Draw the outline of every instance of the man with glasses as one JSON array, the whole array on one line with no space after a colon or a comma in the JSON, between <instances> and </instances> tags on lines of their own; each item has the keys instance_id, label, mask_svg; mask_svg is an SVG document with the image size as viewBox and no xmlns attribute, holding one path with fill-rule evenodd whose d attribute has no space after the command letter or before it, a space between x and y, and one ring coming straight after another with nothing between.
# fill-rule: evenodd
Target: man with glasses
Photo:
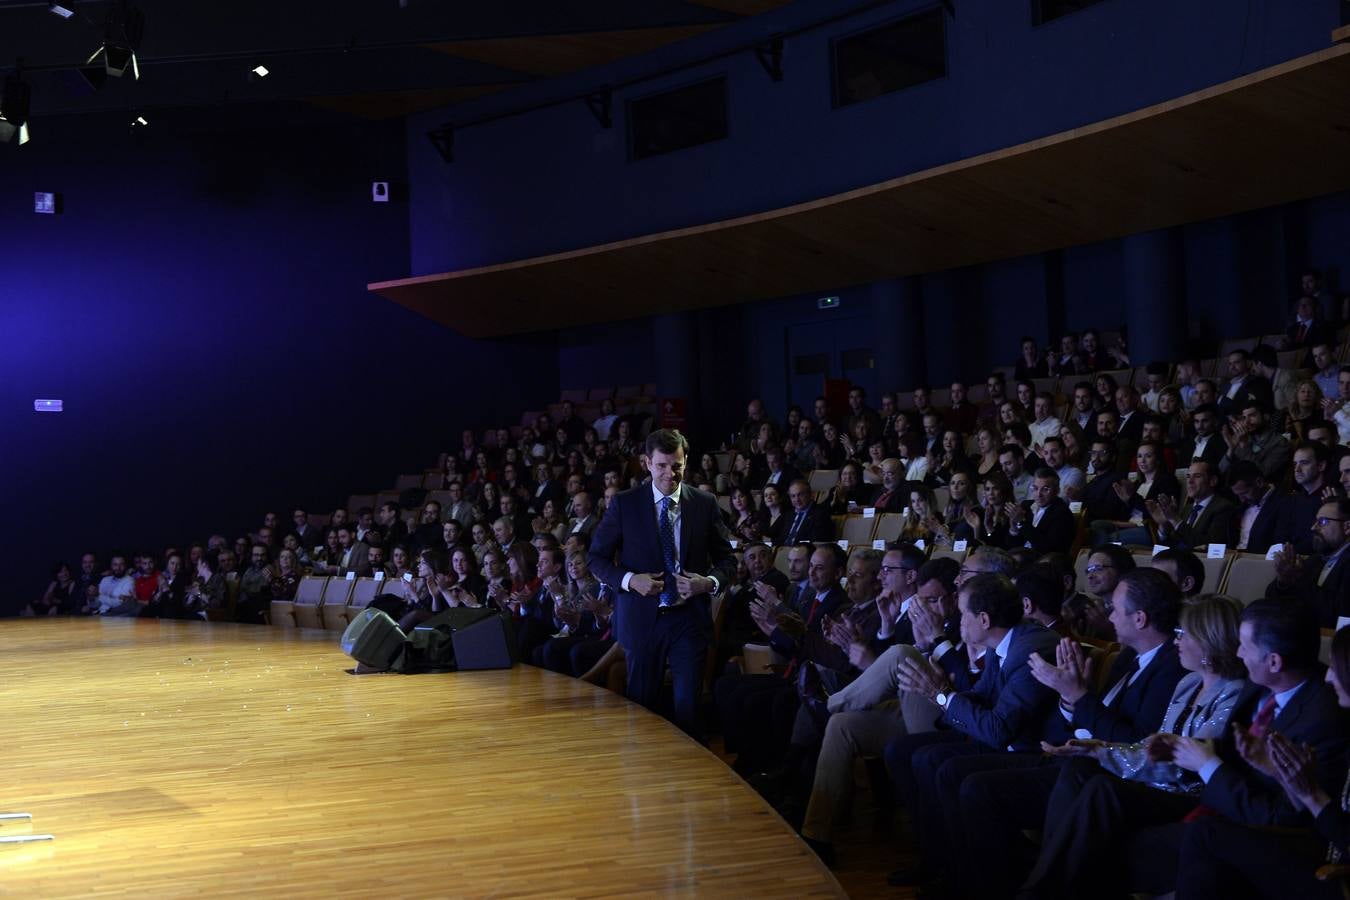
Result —
<instances>
[{"instance_id":1,"label":"man with glasses","mask_svg":"<svg viewBox=\"0 0 1350 900\"><path fill-rule=\"evenodd\" d=\"M828 865L834 861L832 834L849 809L854 761L858 755L878 755L893 738L904 734L931 731L941 711L925 697L907 698L899 694L894 676L899 660L936 658L953 683L969 687L975 682L967 652L959 640L954 594L956 587L956 563L948 558L925 562L916 575L919 590L906 601L905 615L911 617L915 644L897 644L884 653L854 683L825 699L803 686L803 703L824 734L802 827L802 836ZM903 552L892 550L883 557L883 567L890 566L889 583L893 583L905 573Z\"/></svg>"},{"instance_id":2,"label":"man with glasses","mask_svg":"<svg viewBox=\"0 0 1350 900\"><path fill-rule=\"evenodd\" d=\"M1346 623L1340 620L1350 617L1350 567L1344 558L1350 542L1350 500L1338 498L1321 504L1311 525L1315 555L1307 557L1301 565L1292 545L1286 544L1276 557L1276 579L1267 587L1266 596L1289 601L1297 600L1309 603L1316 612L1321 628L1334 628Z\"/></svg>"},{"instance_id":3,"label":"man with glasses","mask_svg":"<svg viewBox=\"0 0 1350 900\"><path fill-rule=\"evenodd\" d=\"M1089 480L1083 494L1086 520L1090 522L1100 520L1122 521L1130 519L1130 511L1115 489L1115 484L1128 478L1127 474L1116 470L1116 451L1114 439L1107 437L1099 437L1092 442L1089 451Z\"/></svg>"},{"instance_id":4,"label":"man with glasses","mask_svg":"<svg viewBox=\"0 0 1350 900\"><path fill-rule=\"evenodd\" d=\"M1122 576L1136 567L1133 556L1120 545L1106 544L1093 550L1085 570L1085 579L1088 591L1091 595L1101 598L1110 598Z\"/></svg>"}]
</instances>

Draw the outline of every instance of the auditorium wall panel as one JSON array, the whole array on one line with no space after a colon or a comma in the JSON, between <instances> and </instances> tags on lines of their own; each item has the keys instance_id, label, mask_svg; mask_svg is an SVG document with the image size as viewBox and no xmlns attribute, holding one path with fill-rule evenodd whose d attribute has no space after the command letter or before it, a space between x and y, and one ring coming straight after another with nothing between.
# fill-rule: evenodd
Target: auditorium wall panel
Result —
<instances>
[{"instance_id":1,"label":"auditorium wall panel","mask_svg":"<svg viewBox=\"0 0 1350 900\"><path fill-rule=\"evenodd\" d=\"M166 112L142 142L129 141L121 124L43 121L42 140L6 154L0 169L0 241L4 268L3 299L9 344L0 359L6 550L24 564L0 601L0 612L45 586L47 560L74 559L83 548L150 547L255 527L263 511L296 502L321 510L343 501L350 491L390 488L397 473L425 468L461 421L492 422L500 411L544 402L558 393L557 351L553 336L494 342L473 342L365 291L366 282L407 265L407 207L371 203L369 181L403 178L405 141L400 127L181 133ZM39 216L30 211L35 190L59 190L66 204L62 216ZM35 414L34 398L61 398L65 413Z\"/></svg>"}]
</instances>

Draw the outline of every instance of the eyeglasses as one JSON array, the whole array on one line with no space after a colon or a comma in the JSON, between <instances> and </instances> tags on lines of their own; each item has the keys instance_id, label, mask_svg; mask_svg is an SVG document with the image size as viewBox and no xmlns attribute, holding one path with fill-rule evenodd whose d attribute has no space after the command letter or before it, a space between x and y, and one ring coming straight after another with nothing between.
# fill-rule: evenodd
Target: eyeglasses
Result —
<instances>
[{"instance_id":1,"label":"eyeglasses","mask_svg":"<svg viewBox=\"0 0 1350 900\"><path fill-rule=\"evenodd\" d=\"M1173 629L1175 638L1179 639L1187 633L1182 627L1177 627Z\"/></svg>"},{"instance_id":2,"label":"eyeglasses","mask_svg":"<svg viewBox=\"0 0 1350 900\"><path fill-rule=\"evenodd\" d=\"M1319 527L1323 527L1330 523L1334 522L1338 523L1346 521L1344 518L1339 518L1320 516L1315 521Z\"/></svg>"},{"instance_id":3,"label":"eyeglasses","mask_svg":"<svg viewBox=\"0 0 1350 900\"><path fill-rule=\"evenodd\" d=\"M1117 568L1113 565L1109 564L1092 564L1086 567L1085 572L1088 574L1094 574L1099 571L1106 569L1112 569Z\"/></svg>"}]
</instances>

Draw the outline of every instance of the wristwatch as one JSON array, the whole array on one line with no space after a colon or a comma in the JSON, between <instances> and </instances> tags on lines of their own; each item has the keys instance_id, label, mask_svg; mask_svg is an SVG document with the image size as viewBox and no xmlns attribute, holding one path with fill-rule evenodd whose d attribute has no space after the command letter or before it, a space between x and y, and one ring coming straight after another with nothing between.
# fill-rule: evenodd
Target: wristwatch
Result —
<instances>
[{"instance_id":1,"label":"wristwatch","mask_svg":"<svg viewBox=\"0 0 1350 900\"><path fill-rule=\"evenodd\" d=\"M934 699L937 705L938 705L945 710L953 695L952 693L944 692L939 692Z\"/></svg>"}]
</instances>

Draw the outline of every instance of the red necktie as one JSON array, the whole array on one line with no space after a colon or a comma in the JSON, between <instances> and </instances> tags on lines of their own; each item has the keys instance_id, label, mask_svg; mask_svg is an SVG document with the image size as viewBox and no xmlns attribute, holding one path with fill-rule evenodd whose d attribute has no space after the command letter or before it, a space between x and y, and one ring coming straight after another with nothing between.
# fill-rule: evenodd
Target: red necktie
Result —
<instances>
[{"instance_id":1,"label":"red necktie","mask_svg":"<svg viewBox=\"0 0 1350 900\"><path fill-rule=\"evenodd\" d=\"M1305 340L1307 333L1307 325L1300 322L1295 341L1296 344L1302 344Z\"/></svg>"},{"instance_id":2,"label":"red necktie","mask_svg":"<svg viewBox=\"0 0 1350 900\"><path fill-rule=\"evenodd\" d=\"M1248 728L1249 735L1256 738L1265 737L1274 719L1276 710L1276 701L1273 693L1264 702Z\"/></svg>"}]
</instances>

